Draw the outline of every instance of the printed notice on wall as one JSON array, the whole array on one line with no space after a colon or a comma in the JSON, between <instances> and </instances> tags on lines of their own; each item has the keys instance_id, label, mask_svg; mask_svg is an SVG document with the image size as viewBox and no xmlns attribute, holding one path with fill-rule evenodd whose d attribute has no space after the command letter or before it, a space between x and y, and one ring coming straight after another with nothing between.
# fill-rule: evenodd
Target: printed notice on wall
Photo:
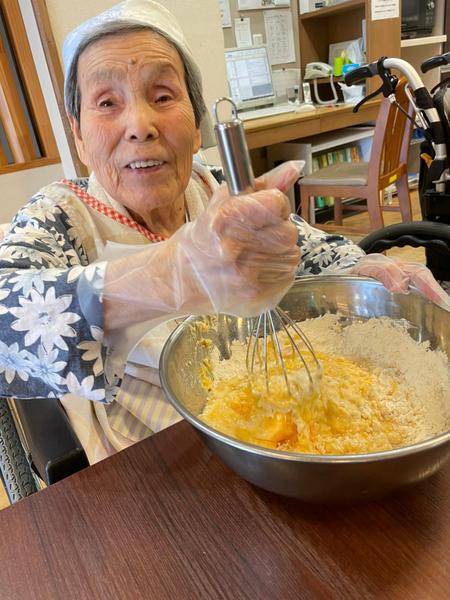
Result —
<instances>
[{"instance_id":1,"label":"printed notice on wall","mask_svg":"<svg viewBox=\"0 0 450 600\"><path fill-rule=\"evenodd\" d=\"M395 18L399 17L399 0L372 0L372 20L377 20Z\"/></svg>"},{"instance_id":2,"label":"printed notice on wall","mask_svg":"<svg viewBox=\"0 0 450 600\"><path fill-rule=\"evenodd\" d=\"M238 0L238 10L242 10L243 11L248 10L252 10L261 9L262 7L262 0Z\"/></svg>"},{"instance_id":3,"label":"printed notice on wall","mask_svg":"<svg viewBox=\"0 0 450 600\"><path fill-rule=\"evenodd\" d=\"M257 10L261 9L274 8L284 6L290 6L290 0L238 0L238 10Z\"/></svg>"},{"instance_id":4,"label":"printed notice on wall","mask_svg":"<svg viewBox=\"0 0 450 600\"><path fill-rule=\"evenodd\" d=\"M250 22L250 18L246 17L247 18L239 18L235 19L235 31L236 47L246 47L252 45L252 39Z\"/></svg>"},{"instance_id":5,"label":"printed notice on wall","mask_svg":"<svg viewBox=\"0 0 450 600\"><path fill-rule=\"evenodd\" d=\"M281 9L279 10L264 11L264 17L267 45L269 57L271 65L295 62L295 53L292 14L290 10L285 10Z\"/></svg>"},{"instance_id":6,"label":"printed notice on wall","mask_svg":"<svg viewBox=\"0 0 450 600\"><path fill-rule=\"evenodd\" d=\"M221 16L222 24L222 28L230 28L232 25L231 20L230 5L229 0L219 0L219 8Z\"/></svg>"}]
</instances>

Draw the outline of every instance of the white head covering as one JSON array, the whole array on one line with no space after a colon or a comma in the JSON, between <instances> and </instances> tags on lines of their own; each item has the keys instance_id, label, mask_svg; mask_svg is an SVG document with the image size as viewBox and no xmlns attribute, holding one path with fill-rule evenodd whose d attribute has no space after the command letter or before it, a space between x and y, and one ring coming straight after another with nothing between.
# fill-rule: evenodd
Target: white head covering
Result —
<instances>
[{"instance_id":1,"label":"white head covering","mask_svg":"<svg viewBox=\"0 0 450 600\"><path fill-rule=\"evenodd\" d=\"M162 5L152 0L126 0L120 3L82 23L66 36L63 47L64 77L64 92L67 99L67 82L72 63L79 47L87 43L102 29L105 24L120 22L126 24L147 26L153 30L162 33L177 49L184 60L189 66L201 89L202 89L202 80L200 71L196 63L182 31L174 16ZM210 117L207 111L199 124L202 135L202 147L207 148L216 144Z\"/></svg>"}]
</instances>

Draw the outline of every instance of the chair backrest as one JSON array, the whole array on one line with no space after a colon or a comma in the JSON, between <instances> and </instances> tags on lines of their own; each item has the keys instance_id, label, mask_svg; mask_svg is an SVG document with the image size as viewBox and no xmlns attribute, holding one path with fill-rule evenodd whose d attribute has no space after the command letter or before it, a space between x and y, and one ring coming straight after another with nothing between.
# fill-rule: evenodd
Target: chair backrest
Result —
<instances>
[{"instance_id":1,"label":"chair backrest","mask_svg":"<svg viewBox=\"0 0 450 600\"><path fill-rule=\"evenodd\" d=\"M381 104L376 123L369 166L369 181L378 178L380 190L395 182L397 178L407 172L407 160L412 131L412 123L400 109L385 98ZM405 90L407 80L403 78L398 83L395 94L398 104L412 117L413 109Z\"/></svg>"}]
</instances>

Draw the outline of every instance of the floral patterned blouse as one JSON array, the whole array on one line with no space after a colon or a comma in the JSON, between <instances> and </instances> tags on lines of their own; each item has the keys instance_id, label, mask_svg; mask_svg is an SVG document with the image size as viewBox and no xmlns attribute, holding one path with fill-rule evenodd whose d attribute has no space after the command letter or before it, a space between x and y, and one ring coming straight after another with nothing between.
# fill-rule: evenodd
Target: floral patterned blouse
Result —
<instances>
[{"instance_id":1,"label":"floral patterned blouse","mask_svg":"<svg viewBox=\"0 0 450 600\"><path fill-rule=\"evenodd\" d=\"M101 227L93 214L67 186L60 182L45 187L30 200L17 214L0 246L0 313L2 333L0 343L0 396L25 398L56 397L69 393L91 400L105 403L111 401L121 382L112 376L107 381L105 365L108 350L103 340L101 303L88 309L80 304L79 284L84 280L98 277L101 286L101 269L93 264L97 256L97 241L109 237L108 228L103 222ZM298 243L302 251L299 274L315 274L335 272L353 265L365 253L351 242L338 235L328 235L310 226L297 216L296 223L299 233ZM86 190L90 181L86 179L73 180L76 185Z\"/></svg>"}]
</instances>

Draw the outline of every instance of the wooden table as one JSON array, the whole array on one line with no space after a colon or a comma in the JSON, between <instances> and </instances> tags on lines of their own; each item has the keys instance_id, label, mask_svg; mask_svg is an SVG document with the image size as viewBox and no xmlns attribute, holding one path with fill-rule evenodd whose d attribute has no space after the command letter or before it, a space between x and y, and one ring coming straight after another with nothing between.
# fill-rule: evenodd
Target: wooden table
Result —
<instances>
[{"instance_id":1,"label":"wooden table","mask_svg":"<svg viewBox=\"0 0 450 600\"><path fill-rule=\"evenodd\" d=\"M249 149L259 148L282 142L291 141L350 126L376 120L380 104L380 99L366 102L357 113L353 113L353 106L347 105L324 107L309 112L280 114L246 121L244 125Z\"/></svg>"},{"instance_id":2,"label":"wooden table","mask_svg":"<svg viewBox=\"0 0 450 600\"><path fill-rule=\"evenodd\" d=\"M0 599L56 599L61 600L216 599L344 599L435 600L449 598L450 582L450 464L425 483L381 501L351 507L313 506L280 497L258 489L235 476L208 451L188 424L182 422L1 512Z\"/></svg>"}]
</instances>

